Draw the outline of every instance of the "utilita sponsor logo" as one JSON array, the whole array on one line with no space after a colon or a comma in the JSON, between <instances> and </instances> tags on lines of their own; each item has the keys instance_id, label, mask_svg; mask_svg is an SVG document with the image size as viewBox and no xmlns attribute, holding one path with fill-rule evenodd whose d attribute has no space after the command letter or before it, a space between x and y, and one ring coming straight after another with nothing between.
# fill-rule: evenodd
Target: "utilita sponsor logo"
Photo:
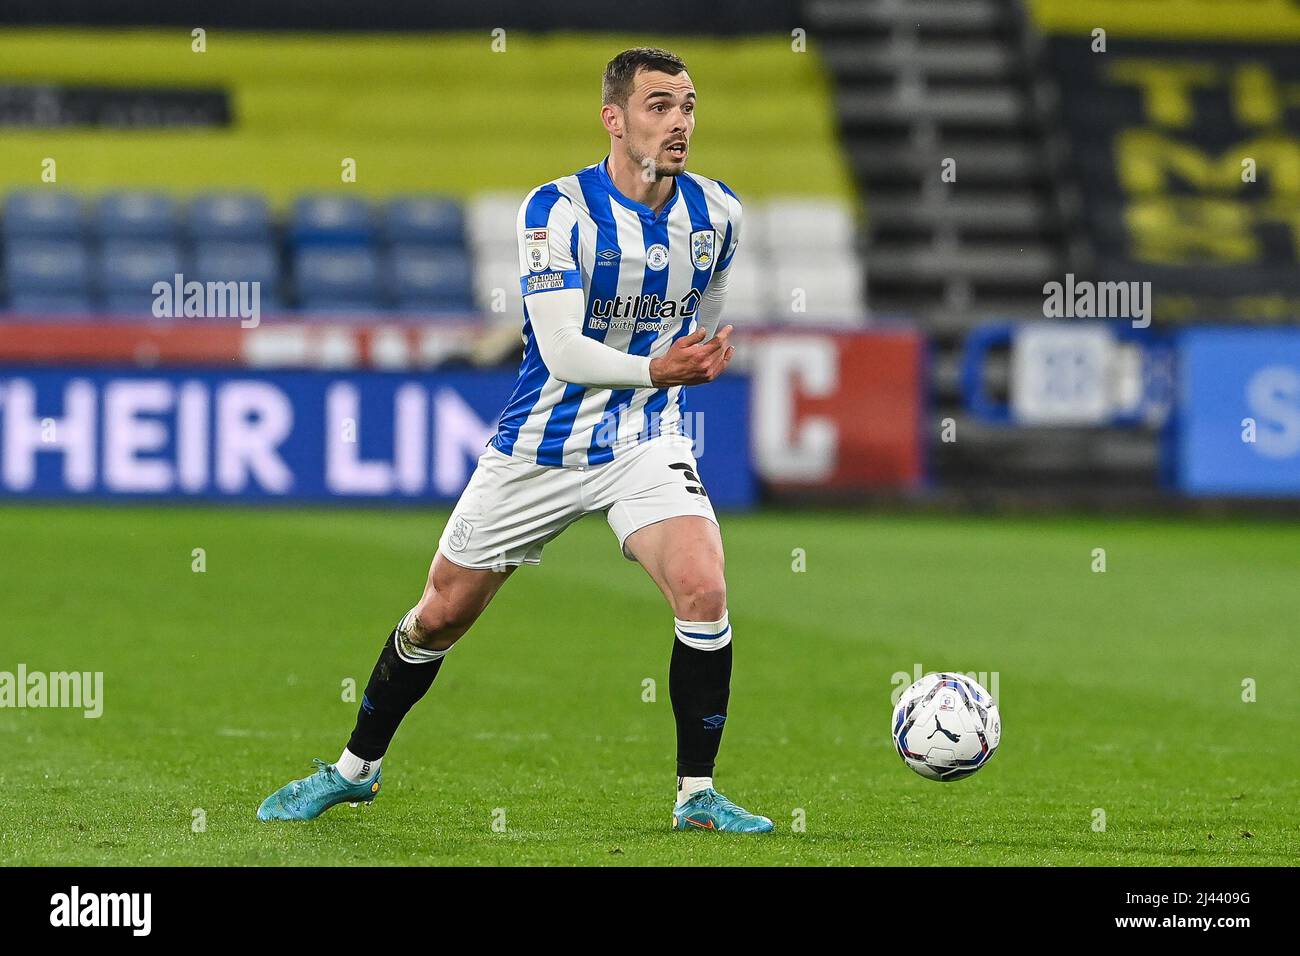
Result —
<instances>
[{"instance_id":1,"label":"utilita sponsor logo","mask_svg":"<svg viewBox=\"0 0 1300 956\"><path fill-rule=\"evenodd\" d=\"M50 924L54 927L130 927L134 936L148 936L151 931L151 915L152 901L150 893L82 893L77 885L73 885L68 893L56 893L51 898Z\"/></svg>"},{"instance_id":2,"label":"utilita sponsor logo","mask_svg":"<svg viewBox=\"0 0 1300 956\"><path fill-rule=\"evenodd\" d=\"M592 299L590 303L590 315L593 320L662 318L667 319L688 317L696 313L703 294L697 289L692 289L679 300L661 299L658 294L621 296L613 299ZM592 323L592 327L604 328Z\"/></svg>"}]
</instances>

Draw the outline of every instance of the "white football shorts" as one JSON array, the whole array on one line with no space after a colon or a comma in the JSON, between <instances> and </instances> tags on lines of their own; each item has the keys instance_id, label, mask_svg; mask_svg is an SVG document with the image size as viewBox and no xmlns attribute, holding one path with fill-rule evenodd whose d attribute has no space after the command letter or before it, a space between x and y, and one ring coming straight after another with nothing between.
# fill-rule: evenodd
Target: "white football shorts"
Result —
<instances>
[{"instance_id":1,"label":"white football shorts","mask_svg":"<svg viewBox=\"0 0 1300 956\"><path fill-rule=\"evenodd\" d=\"M502 569L509 565L540 564L543 547L578 519L591 512L603 511L626 559L634 560L623 547L627 537L638 529L671 517L696 514L719 524L698 474L691 436L667 433L640 443L610 461L582 469L541 465L504 454L490 445L485 449L439 540L439 551L452 562L473 569Z\"/></svg>"}]
</instances>

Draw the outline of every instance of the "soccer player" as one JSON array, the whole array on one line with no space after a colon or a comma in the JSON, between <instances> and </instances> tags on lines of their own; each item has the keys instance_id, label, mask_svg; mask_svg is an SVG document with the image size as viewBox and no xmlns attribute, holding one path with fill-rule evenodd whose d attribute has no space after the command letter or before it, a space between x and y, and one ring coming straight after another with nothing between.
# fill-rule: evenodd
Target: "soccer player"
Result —
<instances>
[{"instance_id":1,"label":"soccer player","mask_svg":"<svg viewBox=\"0 0 1300 956\"><path fill-rule=\"evenodd\" d=\"M517 223L524 311L522 362L512 396L441 536L422 597L389 634L364 693L353 732L336 765L317 760L318 771L271 794L258 809L259 819L312 819L339 802L370 802L380 790L382 760L402 718L428 691L449 653L520 564L540 564L543 546L586 513L604 512L626 558L640 562L675 614L669 690L677 729L677 792L673 828L755 833L772 831L772 821L738 807L713 788L712 776L728 709L733 633L728 619L722 543L716 517L696 467L692 439L684 429L685 386L713 382L732 360L731 326L717 328L742 222L742 204L725 184L685 172L697 97L683 60L664 50L641 48L621 52L605 68L601 117L610 138L609 156L592 166L534 189L521 205Z\"/></svg>"}]
</instances>

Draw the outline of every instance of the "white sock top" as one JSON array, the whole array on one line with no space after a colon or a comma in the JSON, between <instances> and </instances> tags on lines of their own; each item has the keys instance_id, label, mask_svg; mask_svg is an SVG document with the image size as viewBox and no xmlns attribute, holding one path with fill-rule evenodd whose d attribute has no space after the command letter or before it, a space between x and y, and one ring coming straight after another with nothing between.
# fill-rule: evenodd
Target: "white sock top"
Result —
<instances>
[{"instance_id":1,"label":"white sock top","mask_svg":"<svg viewBox=\"0 0 1300 956\"><path fill-rule=\"evenodd\" d=\"M383 757L368 760L358 757L345 748L335 766L337 770L345 779L354 784L360 783L371 778L378 773Z\"/></svg>"},{"instance_id":2,"label":"white sock top","mask_svg":"<svg viewBox=\"0 0 1300 956\"><path fill-rule=\"evenodd\" d=\"M712 777L678 777L677 794L677 806L683 805L696 793L713 787Z\"/></svg>"}]
</instances>

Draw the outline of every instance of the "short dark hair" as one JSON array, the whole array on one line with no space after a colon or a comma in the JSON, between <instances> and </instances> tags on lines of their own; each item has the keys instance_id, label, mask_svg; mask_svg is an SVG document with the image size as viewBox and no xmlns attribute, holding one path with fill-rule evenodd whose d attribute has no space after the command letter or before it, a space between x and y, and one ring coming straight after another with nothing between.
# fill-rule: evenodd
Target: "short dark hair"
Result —
<instances>
[{"instance_id":1,"label":"short dark hair","mask_svg":"<svg viewBox=\"0 0 1300 956\"><path fill-rule=\"evenodd\" d=\"M643 47L625 50L613 58L606 66L602 88L603 104L613 103L626 110L635 76L642 70L661 72L675 76L687 70L685 62L675 54L659 48Z\"/></svg>"}]
</instances>

